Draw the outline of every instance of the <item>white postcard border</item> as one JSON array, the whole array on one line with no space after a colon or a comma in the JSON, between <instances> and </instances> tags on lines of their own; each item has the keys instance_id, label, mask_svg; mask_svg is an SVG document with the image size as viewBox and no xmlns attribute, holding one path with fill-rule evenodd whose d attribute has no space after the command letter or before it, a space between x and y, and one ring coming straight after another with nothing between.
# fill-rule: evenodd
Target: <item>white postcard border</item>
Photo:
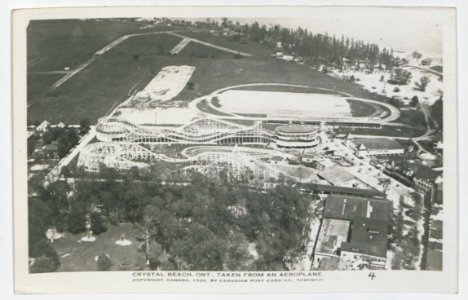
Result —
<instances>
[{"instance_id":1,"label":"white postcard border","mask_svg":"<svg viewBox=\"0 0 468 300\"><path fill-rule=\"evenodd\" d=\"M122 8L94 8L35 10L26 12L19 10L15 12L13 60L13 94L14 132L13 136L14 152L14 192L15 268L15 285L17 292L24 293L134 292L176 292L197 293L201 292L220 293L243 293L262 292L275 293L298 292L342 292L355 291L378 292L455 292L457 288L457 267L458 263L457 242L458 200L457 193L457 119L453 116L457 116L456 55L455 17L452 10L448 19L447 30L444 35L444 93L445 97L444 114L444 136L446 148L444 155L444 176L445 180L444 211L444 270L439 272L429 271L375 271L377 277L371 281L368 277L368 272L346 272L336 271L320 272L322 280L310 284L283 282L272 284L255 283L203 284L189 284L177 282L166 282L162 285L132 282L132 272L107 272L103 273L93 272L29 274L27 270L27 195L25 186L26 178L26 110L25 67L26 63L25 46L26 36L25 25L28 19L46 18L75 18L81 16L88 18L99 17L124 17L153 15L189 17L198 15L209 16L249 16L253 17L294 15L294 17L307 16L307 10L304 6L297 10L293 7L273 7L266 9L262 7L237 9L235 13L227 8L192 8L188 7L178 8L163 7L155 8L143 8L124 7Z\"/></svg>"}]
</instances>

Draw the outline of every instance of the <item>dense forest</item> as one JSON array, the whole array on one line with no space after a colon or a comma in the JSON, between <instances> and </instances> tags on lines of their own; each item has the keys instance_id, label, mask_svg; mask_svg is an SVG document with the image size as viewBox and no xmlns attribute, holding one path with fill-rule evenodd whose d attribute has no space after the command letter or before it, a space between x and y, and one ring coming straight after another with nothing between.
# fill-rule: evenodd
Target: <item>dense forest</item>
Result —
<instances>
[{"instance_id":1,"label":"dense forest","mask_svg":"<svg viewBox=\"0 0 468 300\"><path fill-rule=\"evenodd\" d=\"M178 270L287 270L288 260L297 257L303 249L303 241L308 229L310 197L300 193L292 187L279 185L276 189L267 192L253 189L245 185L232 186L222 182L222 176L216 181L193 171L189 176L191 182L186 185L168 184L160 179L159 171L155 168L145 172L134 169L129 173L123 174L111 169L105 169L93 178L76 181L73 188L65 181L57 181L44 188L39 187L35 198L31 198L29 204L29 234L30 256L37 259L33 272L53 271L60 265L59 258L43 234L52 226L59 230L74 233L85 233L85 215L91 216L92 231L95 235L106 231L106 227L117 225L121 222L131 222L140 229L141 253L145 255L151 269Z\"/></svg>"}]
</instances>

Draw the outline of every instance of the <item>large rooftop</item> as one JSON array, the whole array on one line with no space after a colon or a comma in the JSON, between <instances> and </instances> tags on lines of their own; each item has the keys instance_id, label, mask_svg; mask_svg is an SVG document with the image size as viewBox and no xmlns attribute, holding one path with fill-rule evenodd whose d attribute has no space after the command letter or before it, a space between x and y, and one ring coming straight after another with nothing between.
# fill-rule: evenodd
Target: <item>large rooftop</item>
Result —
<instances>
[{"instance_id":1,"label":"large rooftop","mask_svg":"<svg viewBox=\"0 0 468 300\"><path fill-rule=\"evenodd\" d=\"M372 199L368 198L333 194L328 196L325 206L324 215L325 218L332 218L337 219L352 220L356 218L366 218L374 220L379 220L388 222L391 211L391 206L389 200Z\"/></svg>"},{"instance_id":2,"label":"large rooftop","mask_svg":"<svg viewBox=\"0 0 468 300\"><path fill-rule=\"evenodd\" d=\"M350 237L350 241L341 244L341 250L344 251L354 252L379 257L386 257L387 248L388 248L387 242L388 242L387 236L388 232L388 221L363 218L356 218L351 222Z\"/></svg>"}]
</instances>

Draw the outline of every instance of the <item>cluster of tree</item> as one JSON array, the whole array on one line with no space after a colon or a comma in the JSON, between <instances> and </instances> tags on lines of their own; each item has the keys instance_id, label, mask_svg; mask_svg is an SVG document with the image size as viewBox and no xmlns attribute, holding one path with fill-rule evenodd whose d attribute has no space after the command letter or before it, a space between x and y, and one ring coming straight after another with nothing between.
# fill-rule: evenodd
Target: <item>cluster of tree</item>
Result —
<instances>
[{"instance_id":1,"label":"cluster of tree","mask_svg":"<svg viewBox=\"0 0 468 300\"><path fill-rule=\"evenodd\" d=\"M57 143L58 149L58 154L60 158L65 156L71 149L73 147L77 144L79 140L79 136L77 130L73 128L63 128L55 127L50 129L42 135L42 144L48 145L53 142ZM27 139L27 147L28 155L32 155L37 146L41 141L40 137L34 135ZM88 127L86 131L90 128Z\"/></svg>"},{"instance_id":2,"label":"cluster of tree","mask_svg":"<svg viewBox=\"0 0 468 300\"><path fill-rule=\"evenodd\" d=\"M77 144L79 140L79 136L77 130L73 128L63 128L55 127L57 128L52 128L43 135L44 143L48 144L53 141L56 141L58 145L58 151L59 157L65 156L71 149L73 147Z\"/></svg>"},{"instance_id":3,"label":"cluster of tree","mask_svg":"<svg viewBox=\"0 0 468 300\"><path fill-rule=\"evenodd\" d=\"M409 80L410 80L412 75L411 72L408 71L401 68L394 68L389 79L387 82L391 84L405 85L408 84Z\"/></svg>"},{"instance_id":4,"label":"cluster of tree","mask_svg":"<svg viewBox=\"0 0 468 300\"><path fill-rule=\"evenodd\" d=\"M316 65L323 64L332 64L340 68L344 67L344 62L359 69L361 63L366 64L368 70L373 71L375 64L380 68L393 69L395 61L393 55L393 50L384 48L380 49L378 45L365 42L361 40L356 40L344 37L343 35L339 38L333 35L314 33L300 27L294 30L277 25L267 28L265 25L261 26L256 22L252 24L246 24L240 27L240 31L248 36L252 40L274 48L280 43L283 50L307 58Z\"/></svg>"},{"instance_id":5,"label":"cluster of tree","mask_svg":"<svg viewBox=\"0 0 468 300\"><path fill-rule=\"evenodd\" d=\"M426 76L422 76L419 82L415 82L416 88L418 90L424 92L427 86L430 81L430 78Z\"/></svg>"},{"instance_id":6,"label":"cluster of tree","mask_svg":"<svg viewBox=\"0 0 468 300\"><path fill-rule=\"evenodd\" d=\"M30 202L30 240L32 245L44 239L44 231L53 225L59 230L67 230L75 233L84 231L85 215L91 213L93 230L96 235L107 222L132 222L141 229L141 251L146 257L151 268L195 270L285 270L285 256L293 257L302 251L302 243L308 222L308 209L310 199L292 187L279 185L276 189L265 193L254 189L246 185L231 185L223 181L223 175L217 180L209 179L200 173L192 172L188 175L191 184L177 184L161 179L161 175L157 169L146 171L133 170L127 174L118 173L109 169L103 169L99 175L100 179L76 180L74 194L69 193L69 186L64 182L56 182L39 192L37 199Z\"/></svg>"},{"instance_id":7,"label":"cluster of tree","mask_svg":"<svg viewBox=\"0 0 468 300\"><path fill-rule=\"evenodd\" d=\"M392 228L392 242L395 255L392 261L392 270L400 270L404 269L409 270L415 270L420 252L421 242L418 237L419 235L418 225L417 227L412 219L411 221L405 221L404 213L408 214L409 209L411 211L421 210L420 204L422 201L421 196L413 192L411 195L416 205L415 209L405 204L403 197L400 197L400 204L398 212L394 214ZM411 222L412 224L407 233L403 233L406 222Z\"/></svg>"},{"instance_id":8,"label":"cluster of tree","mask_svg":"<svg viewBox=\"0 0 468 300\"><path fill-rule=\"evenodd\" d=\"M432 106L430 108L432 118L436 123L439 129L443 129L443 96L440 96L440 98L434 102Z\"/></svg>"},{"instance_id":9,"label":"cluster of tree","mask_svg":"<svg viewBox=\"0 0 468 300\"><path fill-rule=\"evenodd\" d=\"M42 195L46 190L41 191L41 198L37 200L31 197L28 200L28 232L29 256L34 259L34 263L30 266L30 271L34 273L49 272L55 271L61 265L57 254L55 250L46 238L45 233L48 228L52 227L51 223L62 224L62 220L60 216L53 214L60 210L57 206L64 206L63 201L64 200L60 192L56 193L54 190L60 191L63 186L54 185L48 194L50 197ZM57 199L61 201L59 205L55 205L53 201ZM55 217L53 222L49 222L51 217Z\"/></svg>"}]
</instances>

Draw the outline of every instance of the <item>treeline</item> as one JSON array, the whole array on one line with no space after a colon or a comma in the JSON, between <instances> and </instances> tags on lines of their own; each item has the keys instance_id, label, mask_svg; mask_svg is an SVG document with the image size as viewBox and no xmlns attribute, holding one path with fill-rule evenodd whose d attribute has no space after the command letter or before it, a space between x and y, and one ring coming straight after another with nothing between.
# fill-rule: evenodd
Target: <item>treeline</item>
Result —
<instances>
[{"instance_id":1,"label":"treeline","mask_svg":"<svg viewBox=\"0 0 468 300\"><path fill-rule=\"evenodd\" d=\"M30 255L38 257L46 255L39 250L44 246L44 232L54 225L59 231L84 232L85 215L90 213L92 228L95 234L105 231L109 224L117 225L121 222L131 222L140 228L141 236L137 237L141 243L141 251L152 269L181 270L283 270L287 268L288 260L298 256L303 250L302 242L307 231L309 219L308 209L311 199L288 186L279 186L272 191L264 192L254 190L244 185L232 186L222 183L223 179L213 180L195 172L189 173L190 185L168 184L162 181L154 168L146 173L135 169L129 174L121 174L109 169L103 169L100 180L80 180L75 182L74 194L70 194L71 189L66 182L61 181L53 183L46 188L39 191L36 199L29 202L29 227ZM50 256L50 247L46 246L45 250Z\"/></svg>"},{"instance_id":2,"label":"treeline","mask_svg":"<svg viewBox=\"0 0 468 300\"><path fill-rule=\"evenodd\" d=\"M384 66L388 69L393 68L393 50L384 49L380 50L378 45L364 42L364 41L345 38L343 35L338 38L334 35L314 33L300 27L296 29L283 28L279 24L268 28L265 25L261 26L256 22L250 25L244 25L242 28L251 40L265 44L271 47L276 47L280 41L281 48L293 54L308 58L316 65L320 64L335 65L339 68L343 67L345 62L350 65L359 68L359 63L365 63L371 71L377 63L380 67Z\"/></svg>"},{"instance_id":3,"label":"treeline","mask_svg":"<svg viewBox=\"0 0 468 300\"><path fill-rule=\"evenodd\" d=\"M208 24L209 28L229 28L238 34L232 35L233 39L242 40L243 37L247 38L252 41L257 42L272 49L278 48L290 54L303 57L307 62L316 66L322 65L332 65L340 69L351 66L359 69L363 63L369 71L373 71L376 66L381 69L384 68L388 70L399 64L399 60L393 56L393 49L381 48L376 44L345 37L311 32L307 29L299 27L295 29L287 28L277 25L271 26L261 25L257 22L242 25L238 22L234 24L223 18L221 23L213 20Z\"/></svg>"}]
</instances>

